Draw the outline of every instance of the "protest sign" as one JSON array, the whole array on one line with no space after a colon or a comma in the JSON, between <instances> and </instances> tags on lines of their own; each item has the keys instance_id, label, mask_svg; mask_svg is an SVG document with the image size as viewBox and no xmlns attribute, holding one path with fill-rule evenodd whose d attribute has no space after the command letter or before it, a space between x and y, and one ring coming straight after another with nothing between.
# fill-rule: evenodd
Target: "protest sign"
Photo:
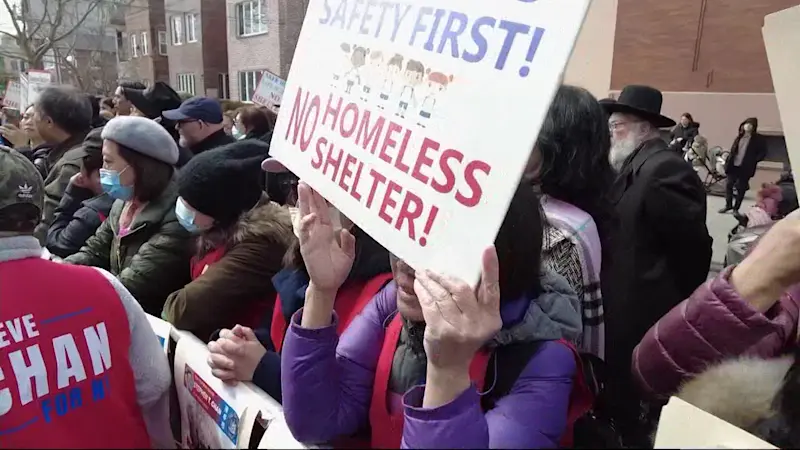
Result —
<instances>
[{"instance_id":1,"label":"protest sign","mask_svg":"<svg viewBox=\"0 0 800 450\"><path fill-rule=\"evenodd\" d=\"M38 98L39 94L52 83L51 73L47 71L30 69L28 72L28 93L27 100L28 104L36 103L35 102Z\"/></svg>"},{"instance_id":2,"label":"protest sign","mask_svg":"<svg viewBox=\"0 0 800 450\"><path fill-rule=\"evenodd\" d=\"M19 78L20 90L20 112L23 113L27 108L29 104L28 98L29 88L29 84L27 75L21 73Z\"/></svg>"},{"instance_id":3,"label":"protest sign","mask_svg":"<svg viewBox=\"0 0 800 450\"><path fill-rule=\"evenodd\" d=\"M3 99L3 106L15 109L20 110L21 104L20 89L20 83L15 80L9 80L6 87Z\"/></svg>"},{"instance_id":4,"label":"protest sign","mask_svg":"<svg viewBox=\"0 0 800 450\"><path fill-rule=\"evenodd\" d=\"M152 328L160 344L166 353L168 352L169 344L169 338L173 327L170 323L161 319L148 314L146 314Z\"/></svg>"},{"instance_id":5,"label":"protest sign","mask_svg":"<svg viewBox=\"0 0 800 450\"><path fill-rule=\"evenodd\" d=\"M294 57L271 147L270 154L309 184L382 245L414 267L444 272L476 283L483 250L494 241L568 59L587 10L589 0L523 0L496 2L481 0L415 0L404 2L362 2L353 7L345 0L311 0Z\"/></svg>"},{"instance_id":6,"label":"protest sign","mask_svg":"<svg viewBox=\"0 0 800 450\"><path fill-rule=\"evenodd\" d=\"M178 341L175 354L174 378L180 407L181 421L181 445L185 448L198 448L229 449L240 448L240 428L245 425L242 420L247 408L247 402L252 393L242 385L233 386L227 385L212 375L208 362L209 353L204 344L191 334L183 332ZM246 441L243 448L247 447Z\"/></svg>"},{"instance_id":7,"label":"protest sign","mask_svg":"<svg viewBox=\"0 0 800 450\"><path fill-rule=\"evenodd\" d=\"M297 441L289 430L284 418L282 407L278 402L252 383L244 384L250 391L244 422L253 423L253 427L260 426L265 430L259 441L258 449L299 449L312 448ZM242 433L242 439L249 441L252 431L246 435Z\"/></svg>"},{"instance_id":8,"label":"protest sign","mask_svg":"<svg viewBox=\"0 0 800 450\"><path fill-rule=\"evenodd\" d=\"M252 101L257 104L268 107L272 110L277 112L275 106L281 104L286 84L284 80L268 71L263 71L257 87L252 97Z\"/></svg>"},{"instance_id":9,"label":"protest sign","mask_svg":"<svg viewBox=\"0 0 800 450\"><path fill-rule=\"evenodd\" d=\"M724 448L735 449L739 448L760 449L772 449L777 448L745 431L676 397L672 397L669 402L662 410L657 430L654 448L658 449L675 448Z\"/></svg>"},{"instance_id":10,"label":"protest sign","mask_svg":"<svg viewBox=\"0 0 800 450\"><path fill-rule=\"evenodd\" d=\"M800 71L800 20L800 5L765 16L762 31L779 111L788 154L792 167L800 167L800 128L796 125L800 123L800 87L797 82L797 75ZM796 188L800 188L800 177L795 177Z\"/></svg>"}]
</instances>

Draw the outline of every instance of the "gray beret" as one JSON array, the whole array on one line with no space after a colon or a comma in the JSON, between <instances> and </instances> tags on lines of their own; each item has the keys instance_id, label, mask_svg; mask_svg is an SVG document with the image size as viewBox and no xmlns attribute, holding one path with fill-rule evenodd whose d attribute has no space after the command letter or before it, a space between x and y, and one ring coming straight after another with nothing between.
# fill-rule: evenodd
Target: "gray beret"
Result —
<instances>
[{"instance_id":1,"label":"gray beret","mask_svg":"<svg viewBox=\"0 0 800 450\"><path fill-rule=\"evenodd\" d=\"M133 116L120 116L112 119L103 127L101 137L115 142L137 152L172 165L177 163L179 156L179 150L172 136L158 123L148 118Z\"/></svg>"}]
</instances>

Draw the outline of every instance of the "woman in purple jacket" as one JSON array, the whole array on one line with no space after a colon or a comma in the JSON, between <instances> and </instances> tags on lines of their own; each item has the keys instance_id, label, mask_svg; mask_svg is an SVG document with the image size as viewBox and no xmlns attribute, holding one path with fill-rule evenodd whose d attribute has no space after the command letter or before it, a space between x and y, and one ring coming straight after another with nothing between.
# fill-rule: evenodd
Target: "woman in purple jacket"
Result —
<instances>
[{"instance_id":1,"label":"woman in purple jacket","mask_svg":"<svg viewBox=\"0 0 800 450\"><path fill-rule=\"evenodd\" d=\"M800 220L788 217L776 224L760 241L750 254L738 266L726 268L715 278L702 285L688 298L659 320L648 332L633 352L632 370L641 387L653 397L665 399L676 393L682 384L716 363L741 356L753 356L759 358L772 358L783 354L797 347L800 295Z\"/></svg>"},{"instance_id":2,"label":"woman in purple jacket","mask_svg":"<svg viewBox=\"0 0 800 450\"><path fill-rule=\"evenodd\" d=\"M540 275L542 224L538 201L531 186L519 186L493 246L484 252L481 282L476 292L461 280L425 271L414 271L400 259L392 258L394 279L353 321L338 339L332 300L353 262L353 238L344 230L337 241L323 211L328 210L323 198L301 183L301 249L311 280L303 308L292 317L282 356L283 403L286 421L296 439L306 443L325 443L352 436L366 436L372 447L435 448L556 448L567 426L567 413L576 367L574 352L561 339L574 340L581 332L579 300L564 279L554 274Z\"/></svg>"}]
</instances>

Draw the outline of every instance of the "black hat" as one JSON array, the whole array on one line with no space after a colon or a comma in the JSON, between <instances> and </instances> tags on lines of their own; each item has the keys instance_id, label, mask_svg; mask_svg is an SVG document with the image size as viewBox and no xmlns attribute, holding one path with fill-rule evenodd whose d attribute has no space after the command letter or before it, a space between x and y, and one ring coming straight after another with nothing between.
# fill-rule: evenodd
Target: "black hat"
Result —
<instances>
[{"instance_id":1,"label":"black hat","mask_svg":"<svg viewBox=\"0 0 800 450\"><path fill-rule=\"evenodd\" d=\"M661 128L671 127L677 124L675 121L660 114L663 100L661 91L648 86L638 85L629 85L624 87L616 101L602 100L600 102L608 114L618 113L631 114L649 122L656 127Z\"/></svg>"},{"instance_id":2,"label":"black hat","mask_svg":"<svg viewBox=\"0 0 800 450\"><path fill-rule=\"evenodd\" d=\"M123 90L126 99L130 101L135 107L149 118L154 119L160 117L163 111L171 110L179 107L182 101L179 96L168 84L161 82L156 82L154 85L144 90L125 88Z\"/></svg>"},{"instance_id":3,"label":"black hat","mask_svg":"<svg viewBox=\"0 0 800 450\"><path fill-rule=\"evenodd\" d=\"M266 143L255 140L243 140L195 155L179 172L178 181L178 193L192 208L215 219L220 226L228 226L236 222L241 214L253 208L261 198L262 192L260 163L268 153L269 147Z\"/></svg>"}]
</instances>

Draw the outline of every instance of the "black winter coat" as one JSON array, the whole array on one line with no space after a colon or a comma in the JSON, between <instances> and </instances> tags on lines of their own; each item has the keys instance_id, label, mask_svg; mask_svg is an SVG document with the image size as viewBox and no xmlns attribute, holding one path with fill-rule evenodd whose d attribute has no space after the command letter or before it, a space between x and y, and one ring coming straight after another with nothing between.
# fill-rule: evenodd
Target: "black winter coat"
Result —
<instances>
[{"instance_id":1,"label":"black winter coat","mask_svg":"<svg viewBox=\"0 0 800 450\"><path fill-rule=\"evenodd\" d=\"M88 238L94 235L97 229L109 215L114 199L105 194L96 196L89 190L70 184L66 190L58 207L55 211L54 221L48 231L46 243L47 249L54 255L64 258L78 252L86 242Z\"/></svg>"},{"instance_id":2,"label":"black winter coat","mask_svg":"<svg viewBox=\"0 0 800 450\"><path fill-rule=\"evenodd\" d=\"M666 143L660 139L653 139L643 143L625 162L611 190L611 197L618 215L618 226L612 234L611 249L612 260L607 285L604 279L603 291L606 328L606 360L609 365L609 373L624 375L630 374L630 360L633 349L648 330L660 318L692 293L707 278L712 254L712 241L706 226L706 194L697 173L676 153L667 149Z\"/></svg>"}]
</instances>

